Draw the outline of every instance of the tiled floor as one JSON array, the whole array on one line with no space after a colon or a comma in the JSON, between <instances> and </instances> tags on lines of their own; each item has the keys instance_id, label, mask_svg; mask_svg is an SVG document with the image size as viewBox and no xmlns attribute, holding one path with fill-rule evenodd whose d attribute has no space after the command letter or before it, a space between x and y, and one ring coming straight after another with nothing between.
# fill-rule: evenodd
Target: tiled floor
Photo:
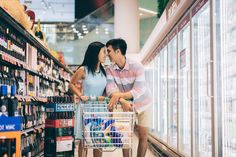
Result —
<instances>
[{"instance_id":1,"label":"tiled floor","mask_svg":"<svg viewBox=\"0 0 236 157\"><path fill-rule=\"evenodd\" d=\"M113 152L105 152L103 153L103 157L122 157L122 150L120 149L118 149ZM133 147L133 157L136 157L137 156L137 152L138 138L135 136L134 135L133 142L134 142ZM146 157L155 157L152 152L148 149L146 155ZM89 150L88 152L88 156L86 157L93 157L92 152L92 150ZM76 149L75 152L75 157L78 157L78 149Z\"/></svg>"}]
</instances>

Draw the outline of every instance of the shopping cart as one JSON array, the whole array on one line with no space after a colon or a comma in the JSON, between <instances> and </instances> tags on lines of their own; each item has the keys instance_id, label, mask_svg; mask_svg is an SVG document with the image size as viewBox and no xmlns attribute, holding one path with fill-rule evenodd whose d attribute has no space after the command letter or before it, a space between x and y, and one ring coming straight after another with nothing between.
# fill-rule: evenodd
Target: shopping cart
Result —
<instances>
[{"instance_id":1,"label":"shopping cart","mask_svg":"<svg viewBox=\"0 0 236 157\"><path fill-rule=\"evenodd\" d=\"M83 147L90 149L98 149L103 152L110 152L114 151L118 148L123 149L129 149L130 156L132 156L132 141L135 117L134 112L124 112L121 107L118 103L114 108L112 112L108 111L108 104L109 100L107 97L103 100L99 100L96 98L93 99L89 99L88 101L80 103L82 119L83 141Z\"/></svg>"}]
</instances>

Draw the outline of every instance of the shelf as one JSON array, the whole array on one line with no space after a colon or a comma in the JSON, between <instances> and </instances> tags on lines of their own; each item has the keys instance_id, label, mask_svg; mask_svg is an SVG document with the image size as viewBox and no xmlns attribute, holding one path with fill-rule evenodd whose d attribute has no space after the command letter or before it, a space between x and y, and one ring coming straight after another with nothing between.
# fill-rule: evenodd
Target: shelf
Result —
<instances>
[{"instance_id":1,"label":"shelf","mask_svg":"<svg viewBox=\"0 0 236 157\"><path fill-rule=\"evenodd\" d=\"M52 81L56 81L60 83L62 82L60 80L55 78L52 76L48 75L44 73L39 72L35 70L30 67L25 63L11 56L0 50L0 59L4 60L3 61L8 63L9 64L16 66L20 68L22 68L38 76L40 76L48 80ZM67 80L65 79L64 79L65 81Z\"/></svg>"},{"instance_id":2,"label":"shelf","mask_svg":"<svg viewBox=\"0 0 236 157\"><path fill-rule=\"evenodd\" d=\"M44 151L41 152L37 155L34 157L40 157L44 155Z\"/></svg>"},{"instance_id":3,"label":"shelf","mask_svg":"<svg viewBox=\"0 0 236 157\"><path fill-rule=\"evenodd\" d=\"M43 123L42 125L36 126L35 127L24 130L22 130L23 135L24 134L27 134L33 131L40 129L45 128L45 125Z\"/></svg>"},{"instance_id":4,"label":"shelf","mask_svg":"<svg viewBox=\"0 0 236 157\"><path fill-rule=\"evenodd\" d=\"M41 102L46 103L47 102L47 98L40 97L34 96L36 97L30 96L26 96L16 95L16 99L17 97L18 101L25 102L32 102L32 100L37 102Z\"/></svg>"},{"instance_id":5,"label":"shelf","mask_svg":"<svg viewBox=\"0 0 236 157\"><path fill-rule=\"evenodd\" d=\"M54 62L62 68L64 69L71 74L73 74L73 72L64 65L61 63L49 53L47 49L34 37L29 32L25 30L23 26L20 24L12 17L3 9L0 6L0 18L5 20L8 23L22 35L27 41L28 42L29 42L38 48L39 50L50 58L52 58Z\"/></svg>"}]
</instances>

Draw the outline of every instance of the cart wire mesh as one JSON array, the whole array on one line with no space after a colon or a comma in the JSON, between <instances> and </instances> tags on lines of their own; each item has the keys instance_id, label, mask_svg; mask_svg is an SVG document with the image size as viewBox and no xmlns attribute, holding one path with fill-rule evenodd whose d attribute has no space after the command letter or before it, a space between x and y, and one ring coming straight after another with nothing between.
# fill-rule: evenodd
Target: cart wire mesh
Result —
<instances>
[{"instance_id":1,"label":"cart wire mesh","mask_svg":"<svg viewBox=\"0 0 236 157\"><path fill-rule=\"evenodd\" d=\"M127 149L132 149L132 141L134 125L134 112L124 112L122 109L120 104L116 105L112 112L107 109L108 105L109 99L105 99L104 101L91 100L84 102L80 102L81 111L82 119L83 141L84 148L98 149L102 151L113 151L118 148Z\"/></svg>"}]
</instances>

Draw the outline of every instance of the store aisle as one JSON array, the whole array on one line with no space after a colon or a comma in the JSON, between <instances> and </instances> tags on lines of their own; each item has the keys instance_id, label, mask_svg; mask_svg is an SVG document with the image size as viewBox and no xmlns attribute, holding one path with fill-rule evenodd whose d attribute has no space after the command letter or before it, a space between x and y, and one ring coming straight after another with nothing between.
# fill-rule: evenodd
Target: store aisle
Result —
<instances>
[{"instance_id":1,"label":"store aisle","mask_svg":"<svg viewBox=\"0 0 236 157\"><path fill-rule=\"evenodd\" d=\"M113 152L107 152L103 153L103 157L122 157L122 150L120 149L118 149ZM136 157L137 156L137 152L138 138L135 136L134 135L133 142L134 140L133 151L133 157ZM146 157L155 157L153 153L148 149L146 155ZM88 156L86 157L93 157L91 148L88 152ZM75 157L78 157L78 151L76 148L75 153Z\"/></svg>"}]
</instances>

